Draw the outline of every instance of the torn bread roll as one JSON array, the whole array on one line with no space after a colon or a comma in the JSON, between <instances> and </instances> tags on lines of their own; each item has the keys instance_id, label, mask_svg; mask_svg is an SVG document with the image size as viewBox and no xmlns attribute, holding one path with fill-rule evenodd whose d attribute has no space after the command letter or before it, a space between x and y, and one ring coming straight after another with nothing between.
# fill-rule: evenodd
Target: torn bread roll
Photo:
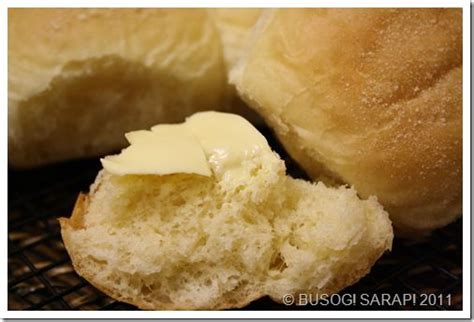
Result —
<instances>
[{"instance_id":1,"label":"torn bread roll","mask_svg":"<svg viewBox=\"0 0 474 322\"><path fill-rule=\"evenodd\" d=\"M291 155L312 177L353 185L362 197L376 195L390 215L395 227L402 234L413 236L441 227L453 221L461 215L462 153L462 11L458 9L286 9L267 12L262 18L242 62L231 71L231 80L247 103L262 115Z\"/></svg>"},{"instance_id":2,"label":"torn bread roll","mask_svg":"<svg viewBox=\"0 0 474 322\"><path fill-rule=\"evenodd\" d=\"M8 120L9 164L16 167L32 167L61 160L105 154L124 146L123 133L162 122L177 122L199 110L223 108L227 103L226 70L219 35L214 24L204 9L62 9L9 9L8 25Z\"/></svg>"},{"instance_id":3,"label":"torn bread roll","mask_svg":"<svg viewBox=\"0 0 474 322\"><path fill-rule=\"evenodd\" d=\"M155 126L151 131L138 131L127 134L130 146L117 155L102 159L104 169L99 174L88 196L80 196L71 219L60 218L63 240L77 272L98 288L116 299L147 309L220 309L241 307L266 294L280 303L284 295L305 293L314 295L334 293L352 284L368 273L372 265L392 244L393 233L388 215L374 197L361 201L354 189L345 187L329 188L322 183L314 184L286 176L284 163L269 147L264 137L249 123L239 116L224 113L207 112L194 115L181 124Z\"/></svg>"}]
</instances>

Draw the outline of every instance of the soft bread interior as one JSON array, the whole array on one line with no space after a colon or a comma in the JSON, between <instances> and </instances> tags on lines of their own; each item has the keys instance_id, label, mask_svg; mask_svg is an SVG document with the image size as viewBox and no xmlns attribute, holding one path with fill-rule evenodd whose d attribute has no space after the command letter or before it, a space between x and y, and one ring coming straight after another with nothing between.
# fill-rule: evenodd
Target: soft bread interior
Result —
<instances>
[{"instance_id":1,"label":"soft bread interior","mask_svg":"<svg viewBox=\"0 0 474 322\"><path fill-rule=\"evenodd\" d=\"M286 176L284 164L275 154L269 153L244 161L237 176L217 172L211 177L189 174L174 174L161 176L141 175L117 176L101 171L87 199L81 199L71 219L61 219L62 234L76 270L93 284L115 298L148 309L211 309L239 307L267 294L279 302L284 294L336 292L361 278L385 250L390 249L393 235L390 221L386 213L374 198L359 200L355 190L346 187L328 188L323 183L313 184Z\"/></svg>"}]
</instances>

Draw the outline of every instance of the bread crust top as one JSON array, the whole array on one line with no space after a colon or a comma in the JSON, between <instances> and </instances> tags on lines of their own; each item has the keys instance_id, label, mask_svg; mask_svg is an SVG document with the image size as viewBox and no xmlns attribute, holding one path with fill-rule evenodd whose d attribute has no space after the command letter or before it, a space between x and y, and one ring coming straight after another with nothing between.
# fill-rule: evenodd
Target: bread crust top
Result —
<instances>
[{"instance_id":1,"label":"bread crust top","mask_svg":"<svg viewBox=\"0 0 474 322\"><path fill-rule=\"evenodd\" d=\"M194 112L211 108L223 110L227 108L228 92L226 81L226 71L219 35L205 9L111 9L97 8L9 9L8 30L8 82L9 162L11 166L27 168L68 159L102 155L124 147L123 133L163 122L178 122Z\"/></svg>"},{"instance_id":2,"label":"bread crust top","mask_svg":"<svg viewBox=\"0 0 474 322\"><path fill-rule=\"evenodd\" d=\"M462 13L460 9L287 9L270 11L260 22L252 43L242 62L231 73L231 80L245 100L264 117L274 129L286 148L314 179L325 175L354 186L362 196L376 195L390 214L395 225L400 229L430 230L445 225L461 214L462 143Z\"/></svg>"}]
</instances>

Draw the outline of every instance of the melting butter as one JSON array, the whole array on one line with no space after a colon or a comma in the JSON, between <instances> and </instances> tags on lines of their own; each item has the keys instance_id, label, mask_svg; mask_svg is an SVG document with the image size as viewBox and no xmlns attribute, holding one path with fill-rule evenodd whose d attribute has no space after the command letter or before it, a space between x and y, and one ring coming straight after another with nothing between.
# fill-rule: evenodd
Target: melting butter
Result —
<instances>
[{"instance_id":1,"label":"melting butter","mask_svg":"<svg viewBox=\"0 0 474 322\"><path fill-rule=\"evenodd\" d=\"M250 158L264 149L270 150L267 142L264 136L254 128L252 124L240 116L234 114L217 112L199 112L186 119L185 124L199 141L203 148L209 162L214 171L225 171L234 168L239 167L244 159Z\"/></svg>"},{"instance_id":2,"label":"melting butter","mask_svg":"<svg viewBox=\"0 0 474 322\"><path fill-rule=\"evenodd\" d=\"M238 169L244 160L252 157L261 152L271 152L265 137L246 120L238 115L228 113L214 112L210 111L197 113L186 119L185 123L177 124L163 124L152 127L150 131L138 131L127 133L126 137L131 145L122 151L119 155L107 157L101 160L104 167L107 171L117 175L136 174L152 174L161 175L175 173L193 173L207 176L211 175L211 171L222 173L231 170Z\"/></svg>"}]
</instances>

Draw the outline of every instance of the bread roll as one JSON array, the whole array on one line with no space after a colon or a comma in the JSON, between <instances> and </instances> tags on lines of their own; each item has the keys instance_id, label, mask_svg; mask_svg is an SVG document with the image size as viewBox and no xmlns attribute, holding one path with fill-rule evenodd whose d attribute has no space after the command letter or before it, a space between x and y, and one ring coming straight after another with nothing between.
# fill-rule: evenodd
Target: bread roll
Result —
<instances>
[{"instance_id":1,"label":"bread roll","mask_svg":"<svg viewBox=\"0 0 474 322\"><path fill-rule=\"evenodd\" d=\"M314 184L286 176L284 163L268 146L261 135L249 140L250 124L242 124L235 127L242 135L236 135L232 126L223 127L221 137L212 135L196 116L190 126L203 145L212 175L198 175L194 173L169 173L165 175L117 175L105 170L100 172L88 196L80 195L71 219L60 219L62 237L77 272L106 294L144 309L217 309L241 307L265 295L281 303L283 295L305 293L316 295L334 293L355 282L365 275L384 251L391 248L393 233L388 215L374 197L364 200L359 199L355 190L347 187L329 188L322 183ZM108 157L108 161L124 164L128 162L138 169L149 163L133 154L149 151L136 146L134 150L125 150L118 156ZM127 136L133 146L144 132L140 131ZM164 135L177 131L176 127L166 127L160 132ZM233 139L230 145L225 142L226 133ZM169 155L181 155L180 151L171 150ZM182 137L188 143L192 141L187 134ZM158 145L153 157L162 149ZM162 144L168 144L170 140L164 139ZM246 151L237 156L235 151ZM158 166L163 171L171 168ZM204 147L204 143L217 148Z\"/></svg>"},{"instance_id":2,"label":"bread roll","mask_svg":"<svg viewBox=\"0 0 474 322\"><path fill-rule=\"evenodd\" d=\"M222 45L223 52L227 73L234 67L245 52L245 48L251 36L253 28L263 10L259 8L213 8L209 9L209 13L215 24L219 33ZM260 116L246 105L237 94L233 85L229 85L228 89L229 105L229 109L233 112L244 116L254 124L261 125L265 125Z\"/></svg>"},{"instance_id":3,"label":"bread roll","mask_svg":"<svg viewBox=\"0 0 474 322\"><path fill-rule=\"evenodd\" d=\"M462 13L460 9L292 9L288 10L273 10L263 17L241 64L231 71L231 79L244 99L259 112L273 129L287 150L313 178L324 178L353 185L362 197L376 195L390 215L395 226L399 231L413 236L446 225L461 214L462 118Z\"/></svg>"},{"instance_id":4,"label":"bread roll","mask_svg":"<svg viewBox=\"0 0 474 322\"><path fill-rule=\"evenodd\" d=\"M226 66L229 71L238 61L245 52L245 47L251 35L252 30L263 10L259 8L214 8L208 10L215 23L220 34Z\"/></svg>"},{"instance_id":5,"label":"bread roll","mask_svg":"<svg viewBox=\"0 0 474 322\"><path fill-rule=\"evenodd\" d=\"M150 126L157 123L182 121L186 116L203 109L219 109L226 105L227 86L226 73L219 36L213 23L205 10L177 9L9 9L8 73L9 163L16 167L31 167L66 159L104 154L124 145L123 132Z\"/></svg>"}]
</instances>

